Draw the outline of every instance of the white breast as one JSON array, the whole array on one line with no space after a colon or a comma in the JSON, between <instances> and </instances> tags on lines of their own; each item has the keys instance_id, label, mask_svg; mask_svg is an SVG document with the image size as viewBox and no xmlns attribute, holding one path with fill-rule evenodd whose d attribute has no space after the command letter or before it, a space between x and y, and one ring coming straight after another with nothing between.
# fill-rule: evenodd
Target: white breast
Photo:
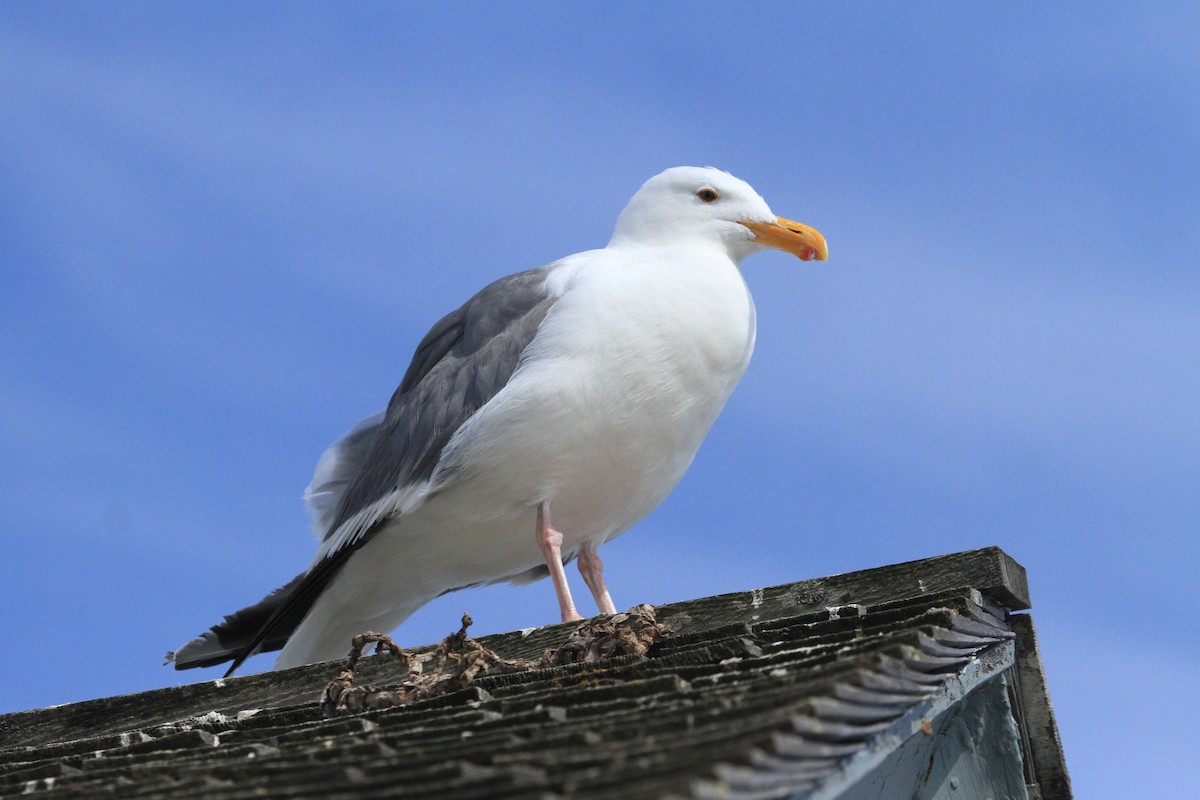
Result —
<instances>
[{"instance_id":1,"label":"white breast","mask_svg":"<svg viewBox=\"0 0 1200 800\"><path fill-rule=\"evenodd\" d=\"M704 250L693 259L680 259L677 251L669 263L594 250L582 266L571 265L562 298L545 321L524 362L506 388L467 425L448 450L445 462L456 467L455 483L467 483L473 497L505 498L528 508L545 501L568 544L609 539L627 529L657 506L677 484L747 365L754 344L754 306L738 269L727 259Z\"/></svg>"}]
</instances>

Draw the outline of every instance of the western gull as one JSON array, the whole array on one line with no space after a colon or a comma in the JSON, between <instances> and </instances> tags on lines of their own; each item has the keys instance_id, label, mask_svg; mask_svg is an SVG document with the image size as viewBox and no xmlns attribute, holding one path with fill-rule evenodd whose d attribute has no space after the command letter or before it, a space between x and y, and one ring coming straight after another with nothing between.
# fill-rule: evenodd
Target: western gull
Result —
<instances>
[{"instance_id":1,"label":"western gull","mask_svg":"<svg viewBox=\"0 0 1200 800\"><path fill-rule=\"evenodd\" d=\"M449 591L496 582L552 578L562 621L581 620L568 587L563 565L574 557L601 614L617 612L603 577L598 547L627 530L662 502L680 480L748 364L755 339L755 306L738 267L746 255L773 247L807 260L826 260L827 244L816 230L776 215L748 183L715 168L676 167L648 179L621 212L608 245L496 280L434 325L419 345L386 410L363 421L321 455L306 495L320 544L309 569L253 606L237 612L168 656L179 670L233 661L227 676L253 653L282 649L276 669L344 657L354 636L366 630L391 631L424 604Z\"/></svg>"}]
</instances>

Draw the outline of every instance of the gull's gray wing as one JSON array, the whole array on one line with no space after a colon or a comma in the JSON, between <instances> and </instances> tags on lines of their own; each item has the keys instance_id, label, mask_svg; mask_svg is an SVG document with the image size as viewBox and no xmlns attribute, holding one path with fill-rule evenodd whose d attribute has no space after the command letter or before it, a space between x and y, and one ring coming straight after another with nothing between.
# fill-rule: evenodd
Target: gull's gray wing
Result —
<instances>
[{"instance_id":1,"label":"gull's gray wing","mask_svg":"<svg viewBox=\"0 0 1200 800\"><path fill-rule=\"evenodd\" d=\"M348 531L344 528L366 509L394 493L430 480L445 446L462 425L505 386L556 298L546 294L545 283L552 266L511 275L488 286L457 310L440 320L422 340L404 377L390 401L376 435L353 480L348 485L326 537L347 541L367 535L367 531Z\"/></svg>"},{"instance_id":2,"label":"gull's gray wing","mask_svg":"<svg viewBox=\"0 0 1200 800\"><path fill-rule=\"evenodd\" d=\"M547 294L546 281L553 265L511 275L492 283L434 325L417 348L410 365L377 426L369 446L361 438L354 440L352 449L366 454L343 486L323 538L322 555L305 574L253 607L258 623L253 633L238 621L242 611L226 619L218 633L225 651L238 647L229 675L249 656L268 644L281 646L350 555L372 538L395 510L390 501L431 478L446 445L457 430L505 386L557 297ZM263 606L270 601L272 611L263 623ZM344 477L350 474L348 466L338 474Z\"/></svg>"},{"instance_id":3,"label":"gull's gray wing","mask_svg":"<svg viewBox=\"0 0 1200 800\"><path fill-rule=\"evenodd\" d=\"M315 468L313 477L304 494L304 500L313 516L313 531L319 541L324 541L332 532L332 525L347 489L356 476L359 468L365 460L386 415L381 411L363 420L345 435L336 441L322 454Z\"/></svg>"}]
</instances>

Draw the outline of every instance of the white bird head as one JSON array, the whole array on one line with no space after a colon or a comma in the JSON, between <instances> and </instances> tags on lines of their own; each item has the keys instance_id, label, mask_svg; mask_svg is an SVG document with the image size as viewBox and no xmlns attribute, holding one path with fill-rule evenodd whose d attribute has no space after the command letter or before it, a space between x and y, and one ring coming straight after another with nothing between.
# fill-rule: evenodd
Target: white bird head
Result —
<instances>
[{"instance_id":1,"label":"white bird head","mask_svg":"<svg viewBox=\"0 0 1200 800\"><path fill-rule=\"evenodd\" d=\"M666 170L648 180L632 198L619 216L609 247L666 246L710 242L723 247L735 264L750 253L771 247L792 253L803 260L827 260L828 250L824 238L813 228L775 215L761 196L746 182L724 171L710 167L674 167Z\"/></svg>"}]
</instances>

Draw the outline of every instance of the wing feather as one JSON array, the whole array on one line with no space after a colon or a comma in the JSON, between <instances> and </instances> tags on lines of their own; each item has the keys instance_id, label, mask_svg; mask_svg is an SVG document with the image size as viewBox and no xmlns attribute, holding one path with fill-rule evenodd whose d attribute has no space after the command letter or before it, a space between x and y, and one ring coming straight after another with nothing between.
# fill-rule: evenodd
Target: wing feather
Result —
<instances>
[{"instance_id":1,"label":"wing feather","mask_svg":"<svg viewBox=\"0 0 1200 800\"><path fill-rule=\"evenodd\" d=\"M348 441L345 454L362 453L359 464L342 464L328 476L344 482L324 512L330 520L319 555L304 577L290 585L287 598L277 607L250 642L237 654L228 676L266 641L278 642L281 628L293 631L350 555L377 534L384 522L399 511L405 497L429 482L445 447L457 430L507 384L558 295L546 291L547 278L556 264L512 275L494 282L438 322L421 341L402 380L377 425L361 426L333 447ZM367 429L375 434L366 447L366 437L353 438Z\"/></svg>"}]
</instances>

